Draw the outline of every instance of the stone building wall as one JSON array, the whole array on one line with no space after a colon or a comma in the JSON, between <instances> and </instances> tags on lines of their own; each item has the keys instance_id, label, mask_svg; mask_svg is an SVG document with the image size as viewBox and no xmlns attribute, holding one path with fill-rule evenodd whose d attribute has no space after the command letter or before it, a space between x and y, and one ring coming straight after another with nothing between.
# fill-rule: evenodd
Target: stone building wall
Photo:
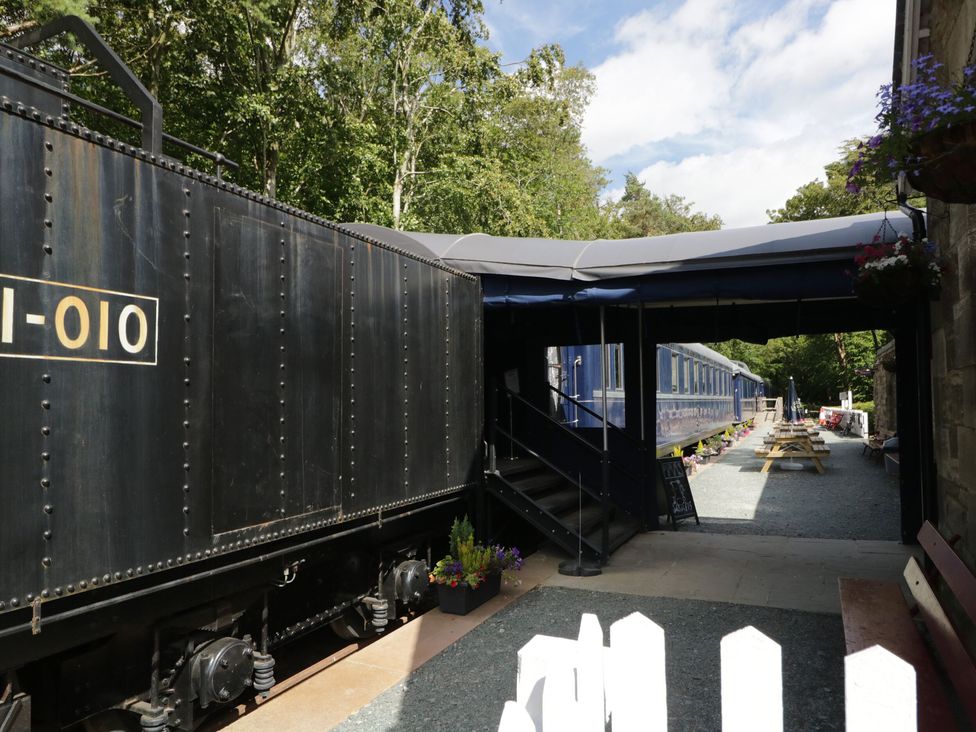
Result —
<instances>
[{"instance_id":1,"label":"stone building wall","mask_svg":"<svg viewBox=\"0 0 976 732\"><path fill-rule=\"evenodd\" d=\"M976 205L947 205L930 198L928 202L929 238L938 244L947 266L941 299L932 305L932 372L934 435L938 476L939 526L944 536L959 534L962 538L957 547L972 569L976 566ZM931 51L955 80L970 58L976 26L976 0L933 0L931 4Z\"/></svg>"},{"instance_id":2,"label":"stone building wall","mask_svg":"<svg viewBox=\"0 0 976 732\"><path fill-rule=\"evenodd\" d=\"M871 427L873 432L881 434L891 435L897 433L897 418L895 358L895 341L891 341L878 350L874 367L873 385L874 389L874 421Z\"/></svg>"}]
</instances>

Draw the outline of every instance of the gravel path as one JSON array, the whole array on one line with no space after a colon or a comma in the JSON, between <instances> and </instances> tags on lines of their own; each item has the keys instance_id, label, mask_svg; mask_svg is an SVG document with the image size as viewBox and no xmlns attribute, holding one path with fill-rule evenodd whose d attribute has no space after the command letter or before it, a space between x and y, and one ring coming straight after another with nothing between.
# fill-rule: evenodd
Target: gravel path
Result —
<instances>
[{"instance_id":1,"label":"gravel path","mask_svg":"<svg viewBox=\"0 0 976 732\"><path fill-rule=\"evenodd\" d=\"M842 730L844 726L843 691L843 630L840 616L753 606L541 586L498 613L336 727L339 732L359 730L394 732L496 731L505 700L515 699L516 652L537 633L574 638L582 612L597 613L606 634L611 623L637 610L666 628L669 730L720 730L721 724L719 641L724 635L751 624L782 645L785 730ZM886 475L883 468L862 455L863 439L823 433L832 455L825 460L826 474L818 475L807 460L805 470L759 472L763 463L753 452L769 429L760 429L692 476L690 483L702 522L682 521L681 531L837 539L900 540L900 516L897 479Z\"/></svg>"},{"instance_id":2,"label":"gravel path","mask_svg":"<svg viewBox=\"0 0 976 732\"><path fill-rule=\"evenodd\" d=\"M724 635L751 624L782 645L785 730L842 730L844 726L843 693L843 630L839 616L742 605L541 587L496 614L334 729L340 732L368 731L427 732L496 731L505 700L515 699L516 651L537 634L575 637L582 612L597 613L609 643L609 624L637 610L666 629L669 730L710 731L721 729L720 672L720 640Z\"/></svg>"},{"instance_id":3,"label":"gravel path","mask_svg":"<svg viewBox=\"0 0 976 732\"><path fill-rule=\"evenodd\" d=\"M735 534L773 535L833 539L900 540L900 510L897 478L887 475L882 466L862 455L863 438L843 437L827 431L822 433L832 453L824 460L825 474L817 474L809 460L797 461L805 464L804 471L784 471L775 464L768 474L759 473L764 461L754 456L754 449L762 445L762 437L770 431L760 427L731 450L712 460L691 477L690 484L702 523L699 528L687 520L681 523L682 530Z\"/></svg>"}]
</instances>

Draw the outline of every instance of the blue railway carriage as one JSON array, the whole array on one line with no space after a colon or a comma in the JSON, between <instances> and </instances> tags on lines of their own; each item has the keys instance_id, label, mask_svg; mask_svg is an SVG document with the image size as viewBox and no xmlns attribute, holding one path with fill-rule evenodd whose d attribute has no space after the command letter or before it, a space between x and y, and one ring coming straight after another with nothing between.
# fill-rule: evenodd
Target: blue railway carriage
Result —
<instances>
[{"instance_id":1,"label":"blue railway carriage","mask_svg":"<svg viewBox=\"0 0 976 732\"><path fill-rule=\"evenodd\" d=\"M722 431L734 422L746 420L755 415L763 390L762 379L749 371L747 365L732 361L702 344L660 344L657 349L656 417L657 429L656 453L660 456L668 453L676 446L684 447ZM553 411L563 423L575 428L599 428L602 409L601 375L602 363L600 345L578 345L549 348L550 385L572 397L579 405L553 394ZM607 411L610 422L625 428L625 396L622 344L607 344L608 385L607 394Z\"/></svg>"},{"instance_id":2,"label":"blue railway carriage","mask_svg":"<svg viewBox=\"0 0 976 732\"><path fill-rule=\"evenodd\" d=\"M700 344L660 344L657 349L657 440L656 451L659 456L668 453L676 446L685 446L715 434L729 426L735 419L733 392L733 377L736 367L734 363L720 354Z\"/></svg>"},{"instance_id":3,"label":"blue railway carriage","mask_svg":"<svg viewBox=\"0 0 976 732\"><path fill-rule=\"evenodd\" d=\"M746 364L740 361L733 361L734 367L733 374L734 408L736 422L743 422L755 417L758 412L764 409L765 392L763 378L751 372Z\"/></svg>"},{"instance_id":4,"label":"blue railway carriage","mask_svg":"<svg viewBox=\"0 0 976 732\"><path fill-rule=\"evenodd\" d=\"M600 428L603 409L601 345L596 344L550 347L548 354L550 385L568 395L583 408L565 400L553 393L554 410L561 422L572 428ZM607 355L608 377L606 400L608 421L621 428L626 428L623 343L606 344Z\"/></svg>"}]
</instances>

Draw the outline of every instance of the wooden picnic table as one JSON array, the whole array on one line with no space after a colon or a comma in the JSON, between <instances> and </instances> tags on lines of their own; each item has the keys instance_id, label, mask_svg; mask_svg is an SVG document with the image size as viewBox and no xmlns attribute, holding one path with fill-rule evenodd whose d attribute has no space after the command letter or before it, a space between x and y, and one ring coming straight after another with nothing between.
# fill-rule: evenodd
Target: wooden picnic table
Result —
<instances>
[{"instance_id":1,"label":"wooden picnic table","mask_svg":"<svg viewBox=\"0 0 976 732\"><path fill-rule=\"evenodd\" d=\"M781 459L807 459L811 461L819 474L825 473L821 460L829 456L830 450L823 442L823 438L818 435L797 435L787 438L779 439L775 436L771 443L755 450L755 456L766 459L760 473L768 473L774 461Z\"/></svg>"},{"instance_id":2,"label":"wooden picnic table","mask_svg":"<svg viewBox=\"0 0 976 732\"><path fill-rule=\"evenodd\" d=\"M764 443L768 444L789 442L801 440L807 440L813 444L825 444L823 436L814 432L808 433L774 432L767 435L763 438Z\"/></svg>"}]
</instances>

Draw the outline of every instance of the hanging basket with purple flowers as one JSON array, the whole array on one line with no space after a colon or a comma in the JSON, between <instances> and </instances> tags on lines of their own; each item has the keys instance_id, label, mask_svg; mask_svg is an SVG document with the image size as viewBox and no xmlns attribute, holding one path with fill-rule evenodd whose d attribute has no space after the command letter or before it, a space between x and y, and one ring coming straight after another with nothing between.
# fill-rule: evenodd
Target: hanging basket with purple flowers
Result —
<instances>
[{"instance_id":1,"label":"hanging basket with purple flowers","mask_svg":"<svg viewBox=\"0 0 976 732\"><path fill-rule=\"evenodd\" d=\"M858 156L848 173L847 190L855 194L865 185L891 183L904 172L913 188L939 200L950 203L976 203L976 112L976 66L966 66L958 83L948 83L940 79L942 66L929 54L913 61L915 79L894 89L891 85L882 86L878 94L880 112L876 117L879 127L878 134L858 146Z\"/></svg>"}]
</instances>

